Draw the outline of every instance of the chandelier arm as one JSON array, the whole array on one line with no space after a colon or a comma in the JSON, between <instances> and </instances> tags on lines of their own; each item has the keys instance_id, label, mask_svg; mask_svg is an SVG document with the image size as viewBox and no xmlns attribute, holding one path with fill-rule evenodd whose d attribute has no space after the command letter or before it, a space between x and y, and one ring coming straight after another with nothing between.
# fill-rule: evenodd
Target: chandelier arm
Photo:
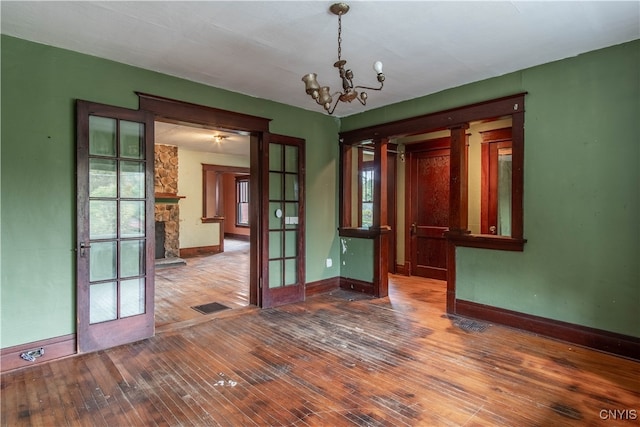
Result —
<instances>
[{"instance_id":1,"label":"chandelier arm","mask_svg":"<svg viewBox=\"0 0 640 427\"><path fill-rule=\"evenodd\" d=\"M382 90L383 86L383 82L381 82L381 84L379 88L376 88L364 86L355 86L354 89L365 89L378 91Z\"/></svg>"},{"instance_id":2,"label":"chandelier arm","mask_svg":"<svg viewBox=\"0 0 640 427\"><path fill-rule=\"evenodd\" d=\"M356 99L362 104L360 105L366 106L366 97L365 99L361 99L361 97L356 97ZM364 93L363 91L362 93Z\"/></svg>"},{"instance_id":3,"label":"chandelier arm","mask_svg":"<svg viewBox=\"0 0 640 427\"><path fill-rule=\"evenodd\" d=\"M337 106L340 101L340 99L338 98L335 103L331 109L332 110L327 110L327 113L330 115L332 115L335 110ZM339 94L339 92L335 93L338 94Z\"/></svg>"}]
</instances>

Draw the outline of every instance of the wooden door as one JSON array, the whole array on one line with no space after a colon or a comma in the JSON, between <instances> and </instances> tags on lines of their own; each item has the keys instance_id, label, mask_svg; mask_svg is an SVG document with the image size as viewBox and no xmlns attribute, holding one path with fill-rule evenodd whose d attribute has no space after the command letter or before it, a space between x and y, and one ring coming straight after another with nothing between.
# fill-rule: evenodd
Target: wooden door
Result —
<instances>
[{"instance_id":1,"label":"wooden door","mask_svg":"<svg viewBox=\"0 0 640 427\"><path fill-rule=\"evenodd\" d=\"M449 147L449 138L442 138L419 146L414 151L408 148L410 165L409 181L410 193L410 244L411 274L423 277L446 280L447 267L446 256L446 240L443 234L448 230L449 210L449 184L450 162Z\"/></svg>"},{"instance_id":2,"label":"wooden door","mask_svg":"<svg viewBox=\"0 0 640 427\"><path fill-rule=\"evenodd\" d=\"M77 332L78 352L94 351L149 337L154 334L154 206L153 117L147 112L130 110L82 101L77 101Z\"/></svg>"},{"instance_id":3,"label":"wooden door","mask_svg":"<svg viewBox=\"0 0 640 427\"><path fill-rule=\"evenodd\" d=\"M261 222L261 242L262 246L260 292L260 307L267 308L304 300L305 292L305 252L304 219L305 215L304 204L304 171L305 159L304 140L271 134L265 134L260 168L261 172L262 194L268 194L268 197L263 197L260 216Z\"/></svg>"}]
</instances>

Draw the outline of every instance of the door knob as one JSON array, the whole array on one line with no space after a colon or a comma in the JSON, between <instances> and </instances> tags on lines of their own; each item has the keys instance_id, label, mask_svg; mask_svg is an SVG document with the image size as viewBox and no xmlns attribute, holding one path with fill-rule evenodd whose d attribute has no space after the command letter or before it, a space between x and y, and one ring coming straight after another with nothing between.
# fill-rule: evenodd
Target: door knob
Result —
<instances>
[{"instance_id":1,"label":"door knob","mask_svg":"<svg viewBox=\"0 0 640 427\"><path fill-rule=\"evenodd\" d=\"M414 222L415 223L411 224L411 231L410 231L412 235L415 235L417 232L417 224Z\"/></svg>"},{"instance_id":2,"label":"door knob","mask_svg":"<svg viewBox=\"0 0 640 427\"><path fill-rule=\"evenodd\" d=\"M85 242L80 242L79 246L80 252L80 257L85 257L85 250L91 247L90 244L86 244Z\"/></svg>"}]
</instances>

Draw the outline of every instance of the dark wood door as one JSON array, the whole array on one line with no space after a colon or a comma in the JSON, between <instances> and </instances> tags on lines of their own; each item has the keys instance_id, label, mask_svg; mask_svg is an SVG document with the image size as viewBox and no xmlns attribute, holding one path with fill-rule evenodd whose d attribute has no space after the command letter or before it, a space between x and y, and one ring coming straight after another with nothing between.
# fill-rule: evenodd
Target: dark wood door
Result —
<instances>
[{"instance_id":1,"label":"dark wood door","mask_svg":"<svg viewBox=\"0 0 640 427\"><path fill-rule=\"evenodd\" d=\"M265 134L260 168L261 176L262 194L269 194L263 198L261 208L261 242L262 246L260 292L260 307L267 308L304 300L305 292L305 252L304 219L305 215L304 204L305 197L304 172L305 159L304 140L279 135Z\"/></svg>"},{"instance_id":2,"label":"dark wood door","mask_svg":"<svg viewBox=\"0 0 640 427\"><path fill-rule=\"evenodd\" d=\"M79 352L94 351L150 337L154 332L154 242L155 238L154 203L153 119L150 113L85 102L77 101L77 339Z\"/></svg>"},{"instance_id":3,"label":"dark wood door","mask_svg":"<svg viewBox=\"0 0 640 427\"><path fill-rule=\"evenodd\" d=\"M422 151L410 151L410 213L410 244L411 274L423 277L446 280L447 267L446 258L446 240L443 234L448 230L449 208L449 184L450 162L449 148L441 148L448 145L449 137L420 145Z\"/></svg>"}]
</instances>

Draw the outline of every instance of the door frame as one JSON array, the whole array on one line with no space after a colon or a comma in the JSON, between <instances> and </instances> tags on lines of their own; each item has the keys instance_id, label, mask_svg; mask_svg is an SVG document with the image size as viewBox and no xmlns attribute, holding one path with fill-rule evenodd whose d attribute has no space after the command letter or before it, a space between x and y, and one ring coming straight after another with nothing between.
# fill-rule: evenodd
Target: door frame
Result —
<instances>
[{"instance_id":1,"label":"door frame","mask_svg":"<svg viewBox=\"0 0 640 427\"><path fill-rule=\"evenodd\" d=\"M154 120L178 124L196 124L231 131L242 131L250 134L250 200L256 202L250 204L249 220L250 224L250 281L249 304L260 306L259 293L259 286L261 274L261 254L262 236L260 228L260 202L262 198L262 188L259 180L261 144L269 130L270 119L233 112L154 95L140 92L135 92L139 99L139 109L147 111L154 115Z\"/></svg>"}]
</instances>

